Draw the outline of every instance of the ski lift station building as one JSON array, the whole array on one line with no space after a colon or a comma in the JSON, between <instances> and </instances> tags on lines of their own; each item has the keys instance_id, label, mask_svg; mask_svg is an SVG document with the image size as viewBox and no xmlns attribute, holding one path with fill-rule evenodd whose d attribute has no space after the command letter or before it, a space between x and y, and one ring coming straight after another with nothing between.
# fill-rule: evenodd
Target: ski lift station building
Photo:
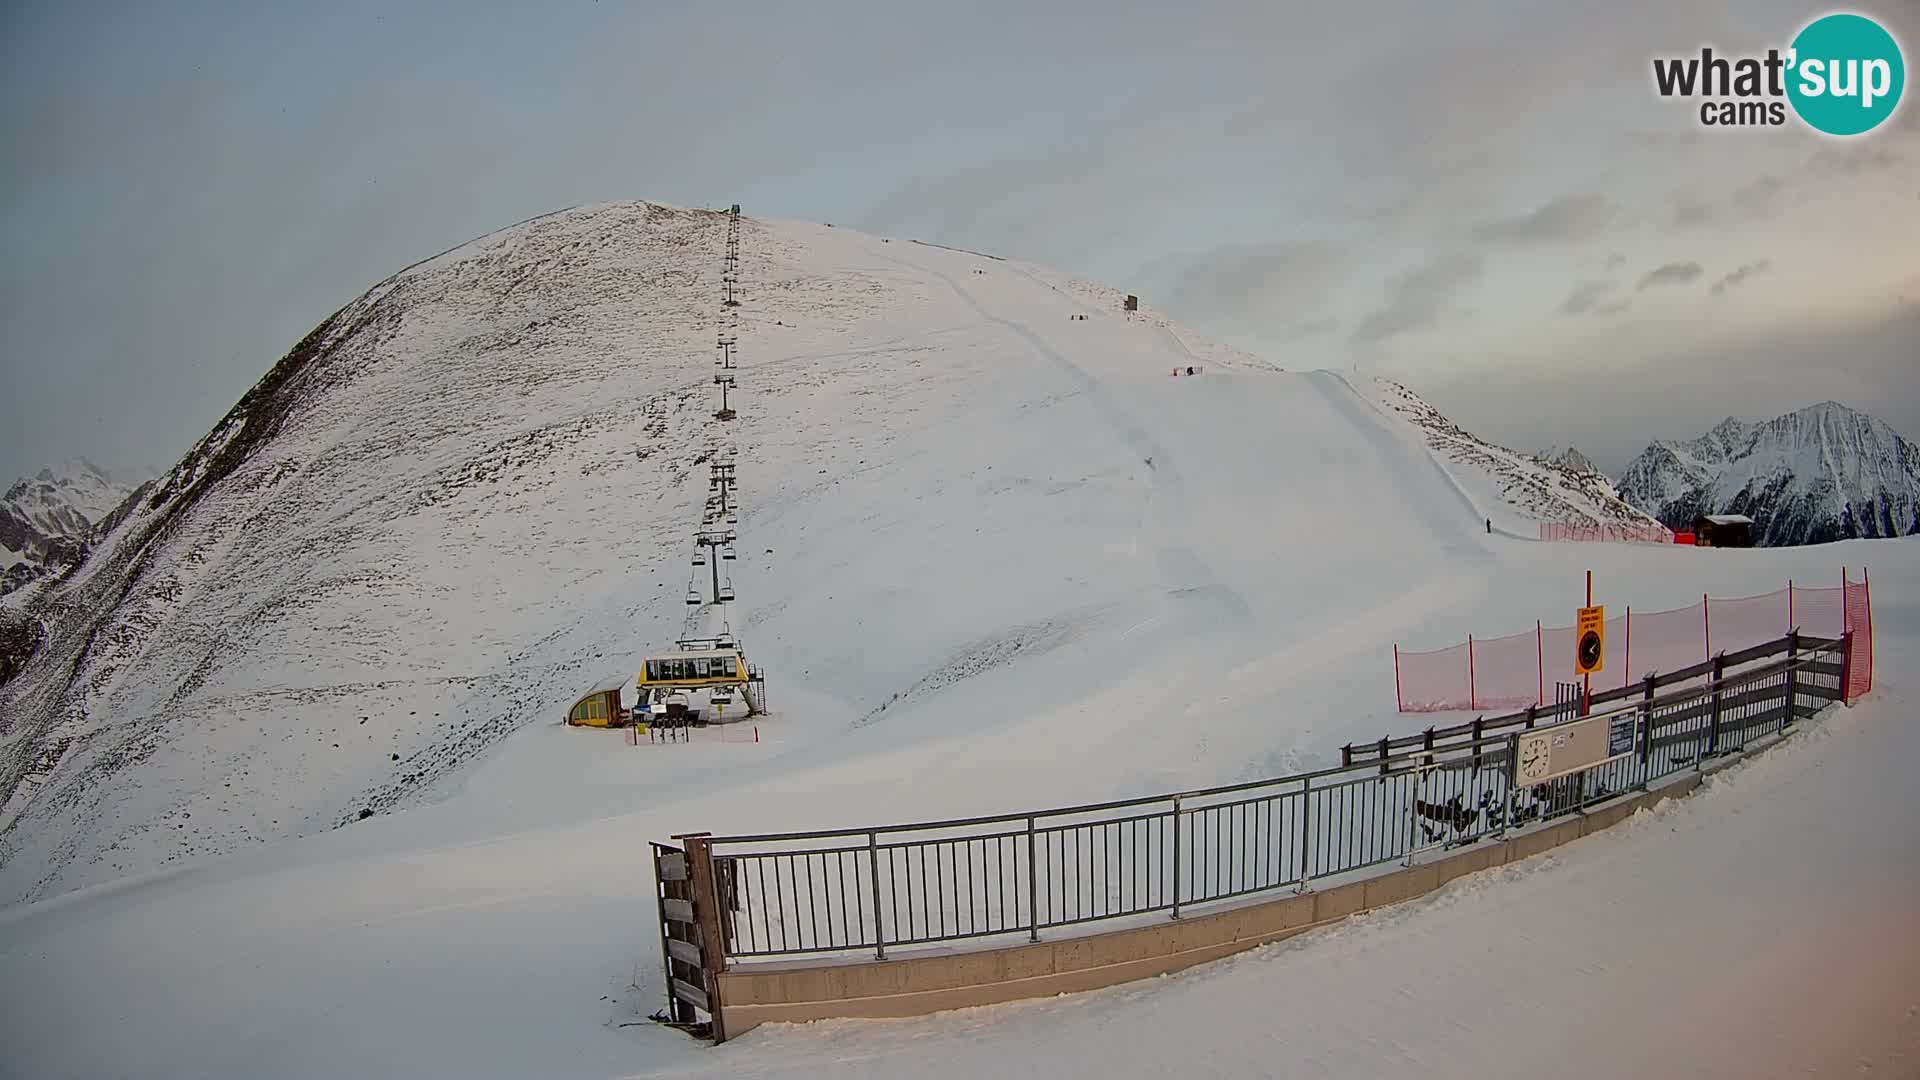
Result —
<instances>
[{"instance_id":1,"label":"ski lift station building","mask_svg":"<svg viewBox=\"0 0 1920 1080\"><path fill-rule=\"evenodd\" d=\"M621 693L626 681L624 677L616 677L603 681L578 699L569 710L567 720L568 725L599 727L620 727L629 721L631 714L622 704Z\"/></svg>"},{"instance_id":2,"label":"ski lift station building","mask_svg":"<svg viewBox=\"0 0 1920 1080\"><path fill-rule=\"evenodd\" d=\"M703 722L694 703L703 701L724 717L727 707L738 702L745 706L737 716L748 716L760 711L759 695L755 693L761 675L748 664L740 647L728 635L709 641L683 642L680 650L646 657L636 680L637 709L647 709L679 699L689 705L690 716L696 723Z\"/></svg>"}]
</instances>

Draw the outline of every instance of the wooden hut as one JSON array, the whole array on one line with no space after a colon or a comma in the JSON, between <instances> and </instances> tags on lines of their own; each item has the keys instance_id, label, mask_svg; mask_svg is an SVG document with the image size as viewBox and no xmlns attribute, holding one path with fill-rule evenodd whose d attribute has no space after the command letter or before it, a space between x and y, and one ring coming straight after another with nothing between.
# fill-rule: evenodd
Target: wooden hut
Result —
<instances>
[{"instance_id":1,"label":"wooden hut","mask_svg":"<svg viewBox=\"0 0 1920 1080\"><path fill-rule=\"evenodd\" d=\"M570 726L621 727L630 722L631 714L621 704L621 691L627 680L623 676L606 680L578 699L569 710L566 721Z\"/></svg>"},{"instance_id":2,"label":"wooden hut","mask_svg":"<svg viewBox=\"0 0 1920 1080\"><path fill-rule=\"evenodd\" d=\"M1726 547L1753 547L1752 529L1754 522L1748 516L1736 514L1701 514L1694 519L1692 531L1697 546Z\"/></svg>"}]
</instances>

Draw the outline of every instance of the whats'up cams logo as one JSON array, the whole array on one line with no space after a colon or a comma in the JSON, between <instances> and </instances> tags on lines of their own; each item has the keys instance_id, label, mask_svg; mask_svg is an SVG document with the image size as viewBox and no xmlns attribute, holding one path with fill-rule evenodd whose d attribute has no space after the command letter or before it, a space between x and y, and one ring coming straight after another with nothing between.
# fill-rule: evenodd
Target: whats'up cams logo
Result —
<instances>
[{"instance_id":1,"label":"whats'up cams logo","mask_svg":"<svg viewBox=\"0 0 1920 1080\"><path fill-rule=\"evenodd\" d=\"M1802 27L1786 50L1769 49L1764 56L1722 57L1706 46L1697 56L1657 58L1652 61L1655 88L1662 98L1700 98L1699 123L1711 127L1778 126L1787 123L1788 107L1808 126L1828 135L1851 136L1871 131L1891 116L1903 95L1905 70L1901 48L1890 32L1870 18L1849 12L1824 15Z\"/></svg>"}]
</instances>

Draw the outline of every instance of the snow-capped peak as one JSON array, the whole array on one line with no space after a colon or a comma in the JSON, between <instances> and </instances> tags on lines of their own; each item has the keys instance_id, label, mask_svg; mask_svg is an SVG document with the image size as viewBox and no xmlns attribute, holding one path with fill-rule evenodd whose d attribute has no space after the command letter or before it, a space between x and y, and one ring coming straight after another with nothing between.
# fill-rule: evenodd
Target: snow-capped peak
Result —
<instances>
[{"instance_id":1,"label":"snow-capped peak","mask_svg":"<svg viewBox=\"0 0 1920 1080\"><path fill-rule=\"evenodd\" d=\"M73 458L16 481L0 498L0 593L10 592L29 581L72 564L84 550L95 527L108 516L150 475L132 471L111 472L84 458Z\"/></svg>"},{"instance_id":2,"label":"snow-capped peak","mask_svg":"<svg viewBox=\"0 0 1920 1080\"><path fill-rule=\"evenodd\" d=\"M1623 473L1618 490L1628 501L1677 528L1701 513L1741 513L1756 521L1756 542L1769 545L1812 543L1858 537L1902 536L1920 532L1920 450L1879 419L1832 401L1824 401L1763 422L1751 423L1730 417L1699 438L1681 441L1656 440Z\"/></svg>"}]
</instances>

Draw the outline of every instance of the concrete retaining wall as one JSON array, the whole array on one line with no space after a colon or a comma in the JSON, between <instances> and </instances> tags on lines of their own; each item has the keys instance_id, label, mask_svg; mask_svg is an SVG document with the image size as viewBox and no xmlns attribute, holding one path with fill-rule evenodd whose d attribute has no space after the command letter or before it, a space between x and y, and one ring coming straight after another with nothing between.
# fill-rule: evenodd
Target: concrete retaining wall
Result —
<instances>
[{"instance_id":1,"label":"concrete retaining wall","mask_svg":"<svg viewBox=\"0 0 1920 1080\"><path fill-rule=\"evenodd\" d=\"M833 961L751 964L720 972L716 981L728 1039L762 1023L809 1021L830 1018L890 1018L1088 990L1171 972L1277 941L1358 913L1414 899L1464 875L1524 859L1620 822L1642 807L1692 793L1701 777L1689 774L1650 793L1633 796L1504 841L1484 841L1433 862L1398 868L1361 880L1223 910L1204 910L1149 925L987 950L911 955L880 961Z\"/></svg>"}]
</instances>

